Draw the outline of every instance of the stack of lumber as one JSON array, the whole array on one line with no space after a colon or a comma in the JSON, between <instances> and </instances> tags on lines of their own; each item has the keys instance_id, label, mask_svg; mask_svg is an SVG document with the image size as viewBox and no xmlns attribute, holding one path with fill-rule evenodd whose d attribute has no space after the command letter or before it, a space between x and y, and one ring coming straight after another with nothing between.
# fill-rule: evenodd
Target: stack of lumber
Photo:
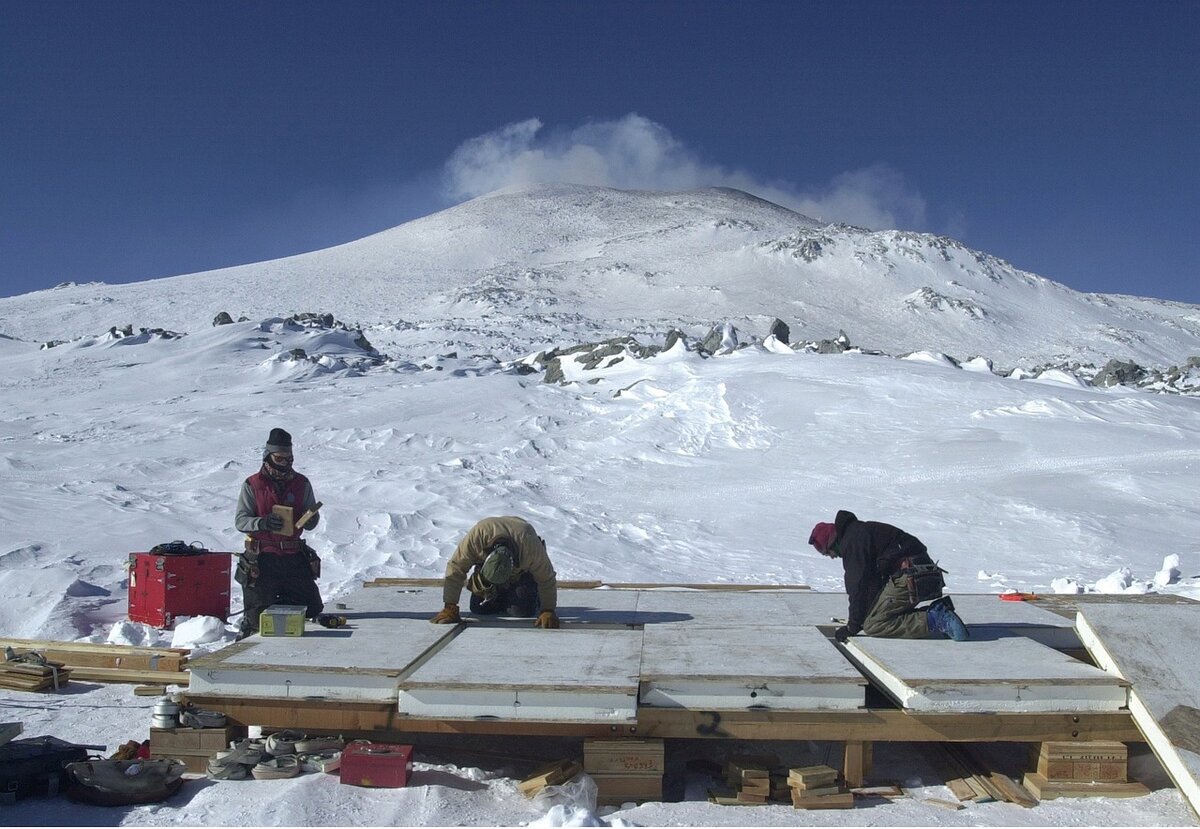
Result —
<instances>
[{"instance_id":1,"label":"stack of lumber","mask_svg":"<svg viewBox=\"0 0 1200 829\"><path fill-rule=\"evenodd\" d=\"M188 683L188 673L185 667L189 653L187 649L141 647L107 644L7 638L0 638L0 650L11 648L15 655L37 653L49 661L61 664L68 668L73 678L80 681L107 683L145 683L163 685Z\"/></svg>"},{"instance_id":2,"label":"stack of lumber","mask_svg":"<svg viewBox=\"0 0 1200 829\"><path fill-rule=\"evenodd\" d=\"M7 690L38 692L61 689L69 680L72 674L62 663L41 659L31 659L25 660L18 658L0 662L0 688Z\"/></svg>"},{"instance_id":3,"label":"stack of lumber","mask_svg":"<svg viewBox=\"0 0 1200 829\"><path fill-rule=\"evenodd\" d=\"M798 809L835 809L854 808L854 795L839 783L837 770L827 765L813 765L789 769L787 781L790 788L793 806Z\"/></svg>"},{"instance_id":4,"label":"stack of lumber","mask_svg":"<svg viewBox=\"0 0 1200 829\"><path fill-rule=\"evenodd\" d=\"M660 739L628 739L608 740L588 738L584 742L584 757L583 768L595 781L598 788L597 805L620 805L626 802L658 801L662 799L662 783L665 766L664 742Z\"/></svg>"},{"instance_id":5,"label":"stack of lumber","mask_svg":"<svg viewBox=\"0 0 1200 829\"><path fill-rule=\"evenodd\" d=\"M1131 797L1145 794L1149 791L1142 783L1128 781L1128 751L1125 743L1109 741L1081 742L1055 741L1041 743L1036 752L1037 771L1026 773L1023 785L1043 800L1064 797L1102 796L1107 797Z\"/></svg>"},{"instance_id":6,"label":"stack of lumber","mask_svg":"<svg viewBox=\"0 0 1200 829\"><path fill-rule=\"evenodd\" d=\"M993 801L1011 802L1026 807L1037 805L1037 799L1011 778L1001 772L988 770L964 747L958 744L947 743L941 745L940 765L946 778L946 784L960 801L988 802Z\"/></svg>"},{"instance_id":7,"label":"stack of lumber","mask_svg":"<svg viewBox=\"0 0 1200 829\"><path fill-rule=\"evenodd\" d=\"M543 791L546 787L560 785L570 780L582 771L582 767L578 762L573 760L563 759L541 766L525 779L518 783L518 790L528 798L533 798Z\"/></svg>"},{"instance_id":8,"label":"stack of lumber","mask_svg":"<svg viewBox=\"0 0 1200 829\"><path fill-rule=\"evenodd\" d=\"M729 789L718 791L710 791L709 801L722 805L763 805L773 802L786 802L788 791L784 775L779 765L778 758L772 755L733 755L723 769L723 778Z\"/></svg>"}]
</instances>

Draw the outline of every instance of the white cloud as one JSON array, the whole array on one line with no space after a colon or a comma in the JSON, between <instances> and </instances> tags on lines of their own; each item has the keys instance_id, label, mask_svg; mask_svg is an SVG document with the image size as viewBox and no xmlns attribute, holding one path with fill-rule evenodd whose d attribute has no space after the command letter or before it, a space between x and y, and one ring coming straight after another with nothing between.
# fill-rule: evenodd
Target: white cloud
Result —
<instances>
[{"instance_id":1,"label":"white cloud","mask_svg":"<svg viewBox=\"0 0 1200 829\"><path fill-rule=\"evenodd\" d=\"M727 186L741 189L816 218L847 223L875 229L896 228L927 230L926 201L900 172L882 162L837 175L828 184L803 186L792 182L766 182L744 171L705 162L673 136L666 127L633 112L617 120L592 122L567 130L545 130L542 121L534 117L467 140L452 153L445 166L447 193L454 199L468 199L504 188L562 182L630 189L675 191L712 186Z\"/></svg>"}]
</instances>

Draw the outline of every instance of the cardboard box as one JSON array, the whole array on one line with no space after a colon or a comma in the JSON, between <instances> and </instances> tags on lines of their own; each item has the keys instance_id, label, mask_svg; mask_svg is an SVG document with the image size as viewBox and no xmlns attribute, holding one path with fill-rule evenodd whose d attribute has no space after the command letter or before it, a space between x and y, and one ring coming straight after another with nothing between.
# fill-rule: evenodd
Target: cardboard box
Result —
<instances>
[{"instance_id":1,"label":"cardboard box","mask_svg":"<svg viewBox=\"0 0 1200 829\"><path fill-rule=\"evenodd\" d=\"M203 774L207 772L208 761L212 755L227 748L233 742L243 739L247 736L247 727L232 725L219 728L150 728L150 754L152 759L176 759L183 762L188 772Z\"/></svg>"},{"instance_id":2,"label":"cardboard box","mask_svg":"<svg viewBox=\"0 0 1200 829\"><path fill-rule=\"evenodd\" d=\"M178 616L212 616L226 622L230 609L231 573L232 554L227 552L211 552L181 555L159 555L146 552L129 554L128 619L160 628L170 628Z\"/></svg>"},{"instance_id":3,"label":"cardboard box","mask_svg":"<svg viewBox=\"0 0 1200 829\"><path fill-rule=\"evenodd\" d=\"M1042 742L1036 761L1037 774L1049 782L1068 781L1111 783L1123 783L1127 781L1127 765L1128 749L1124 743L1107 741L1092 742Z\"/></svg>"},{"instance_id":4,"label":"cardboard box","mask_svg":"<svg viewBox=\"0 0 1200 829\"><path fill-rule=\"evenodd\" d=\"M597 805L620 805L626 802L660 801L662 797L662 774L609 774L588 772L598 786Z\"/></svg>"},{"instance_id":5,"label":"cardboard box","mask_svg":"<svg viewBox=\"0 0 1200 829\"><path fill-rule=\"evenodd\" d=\"M412 745L354 742L346 745L342 753L339 775L341 783L366 787L397 788L406 786L411 776L413 749Z\"/></svg>"},{"instance_id":6,"label":"cardboard box","mask_svg":"<svg viewBox=\"0 0 1200 829\"><path fill-rule=\"evenodd\" d=\"M281 605L272 605L260 613L259 628L260 635L265 637L284 636L302 636L304 632L305 615L307 608L303 606Z\"/></svg>"},{"instance_id":7,"label":"cardboard box","mask_svg":"<svg viewBox=\"0 0 1200 829\"><path fill-rule=\"evenodd\" d=\"M226 749L231 742L245 738L247 729L243 726L227 726L216 728L150 728L150 741L151 749L164 751L179 750L190 752L208 751L214 752Z\"/></svg>"},{"instance_id":8,"label":"cardboard box","mask_svg":"<svg viewBox=\"0 0 1200 829\"><path fill-rule=\"evenodd\" d=\"M614 774L627 773L645 774L656 773L660 775L665 771L664 758L664 745L662 739L635 739L603 740L590 738L584 740L584 771L590 773Z\"/></svg>"}]
</instances>

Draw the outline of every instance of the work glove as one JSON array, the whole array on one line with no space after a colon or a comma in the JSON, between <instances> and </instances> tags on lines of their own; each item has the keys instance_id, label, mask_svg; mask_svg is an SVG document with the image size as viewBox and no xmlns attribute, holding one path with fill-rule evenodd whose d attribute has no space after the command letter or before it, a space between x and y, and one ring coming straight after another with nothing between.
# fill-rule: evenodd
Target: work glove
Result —
<instances>
[{"instance_id":1,"label":"work glove","mask_svg":"<svg viewBox=\"0 0 1200 829\"><path fill-rule=\"evenodd\" d=\"M535 627L547 629L555 629L560 628L560 621L553 610L544 610L539 615L535 623Z\"/></svg>"},{"instance_id":2,"label":"work glove","mask_svg":"<svg viewBox=\"0 0 1200 829\"><path fill-rule=\"evenodd\" d=\"M841 626L836 629L834 636L837 642L841 643L845 643L850 636L849 630L847 626Z\"/></svg>"},{"instance_id":3,"label":"work glove","mask_svg":"<svg viewBox=\"0 0 1200 829\"><path fill-rule=\"evenodd\" d=\"M443 609L436 614L430 621L435 624L445 624L458 623L462 621L460 616L459 605L455 603L446 603Z\"/></svg>"},{"instance_id":4,"label":"work glove","mask_svg":"<svg viewBox=\"0 0 1200 829\"><path fill-rule=\"evenodd\" d=\"M319 521L319 514L314 514L311 518L302 525L302 529L309 531L314 529L317 525Z\"/></svg>"},{"instance_id":5,"label":"work glove","mask_svg":"<svg viewBox=\"0 0 1200 829\"><path fill-rule=\"evenodd\" d=\"M264 531L277 532L283 528L284 522L282 518L275 514L270 514L259 519L259 529Z\"/></svg>"}]
</instances>

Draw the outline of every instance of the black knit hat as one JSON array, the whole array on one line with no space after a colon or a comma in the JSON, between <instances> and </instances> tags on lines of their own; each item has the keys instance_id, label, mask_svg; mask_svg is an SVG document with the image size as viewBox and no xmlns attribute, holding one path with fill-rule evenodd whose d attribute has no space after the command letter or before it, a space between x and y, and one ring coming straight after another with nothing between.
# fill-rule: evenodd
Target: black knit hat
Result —
<instances>
[{"instance_id":1,"label":"black knit hat","mask_svg":"<svg viewBox=\"0 0 1200 829\"><path fill-rule=\"evenodd\" d=\"M274 453L284 453L291 454L292 450L292 439L290 434L286 431L280 428L273 428L270 433L266 444L264 448L264 457L269 454Z\"/></svg>"}]
</instances>

